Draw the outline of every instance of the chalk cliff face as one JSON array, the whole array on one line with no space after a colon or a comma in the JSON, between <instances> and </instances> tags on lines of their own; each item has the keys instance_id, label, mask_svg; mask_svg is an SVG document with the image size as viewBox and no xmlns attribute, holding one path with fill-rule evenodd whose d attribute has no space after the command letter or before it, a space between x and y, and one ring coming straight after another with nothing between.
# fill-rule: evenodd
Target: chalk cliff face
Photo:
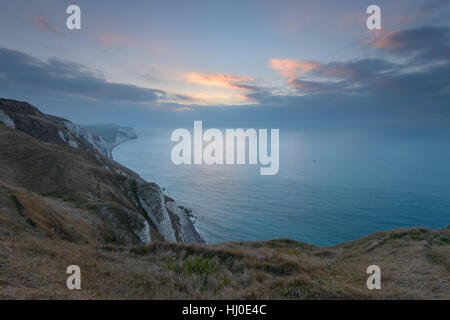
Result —
<instances>
[{"instance_id":1,"label":"chalk cliff face","mask_svg":"<svg viewBox=\"0 0 450 320\"><path fill-rule=\"evenodd\" d=\"M203 242L188 216L176 207L173 200L165 196L158 185L143 180L139 175L110 159L113 145L134 136L132 130L115 127L116 136L112 142L100 137L87 128L75 124L66 119L44 114L30 104L13 100L0 99L0 205L6 210L16 211L25 218L24 227L39 228L49 236L89 241L93 237L107 242L128 243L147 243L157 241L196 243ZM67 216L74 218L73 225L79 225L79 228L68 227ZM86 216L87 221L79 221L79 215L73 215L74 210L82 212L81 216ZM99 228L92 228L93 224Z\"/></svg>"},{"instance_id":2,"label":"chalk cliff face","mask_svg":"<svg viewBox=\"0 0 450 320\"><path fill-rule=\"evenodd\" d=\"M117 125L111 124L102 124L98 125L94 125L82 126L94 135L100 137L108 147L109 156L112 158L112 150L117 146L122 143L133 139L137 139L137 135L132 128L125 127L121 127Z\"/></svg>"}]
</instances>

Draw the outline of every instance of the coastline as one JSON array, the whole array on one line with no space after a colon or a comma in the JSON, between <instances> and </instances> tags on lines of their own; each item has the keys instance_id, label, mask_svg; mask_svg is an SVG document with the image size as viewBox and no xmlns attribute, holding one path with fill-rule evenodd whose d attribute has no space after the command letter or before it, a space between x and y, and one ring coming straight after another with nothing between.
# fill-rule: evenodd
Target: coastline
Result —
<instances>
[{"instance_id":1,"label":"coastline","mask_svg":"<svg viewBox=\"0 0 450 320\"><path fill-rule=\"evenodd\" d=\"M0 99L1 120L0 130L3 136L2 147L4 151L0 168L2 172L0 183L6 183L8 191L11 186L30 191L36 198L32 200L23 198L19 195L15 195L10 211L18 210L21 215L29 202L37 206L52 207L56 204L47 204L47 198L58 199L76 203L83 211L95 213L90 219L96 220L99 225L95 232L103 241L121 244L149 243L149 241L188 242L202 243L189 217L176 207L170 210L164 199L164 192L157 184L146 181L138 174L120 164L112 159L112 150L121 144L137 137L133 129L112 125L81 126L66 119L42 113L39 109L25 102L8 99ZM44 221L45 229L50 231L68 227L65 223L56 223L53 217L35 218ZM43 209L36 210L29 207L30 212L46 215L55 209ZM71 208L65 208L56 215L70 214ZM87 225L82 221L83 228L88 229L92 222ZM72 234L67 229L60 234ZM30 220L33 226L39 222ZM70 238L81 236L73 234Z\"/></svg>"},{"instance_id":2,"label":"coastline","mask_svg":"<svg viewBox=\"0 0 450 320\"><path fill-rule=\"evenodd\" d=\"M129 138L125 140L123 140L115 144L108 147L108 152L113 160L114 160L113 154L114 150L123 144L132 140L135 140L139 138L137 137L135 138Z\"/></svg>"},{"instance_id":3,"label":"coastline","mask_svg":"<svg viewBox=\"0 0 450 320\"><path fill-rule=\"evenodd\" d=\"M195 226L191 216L189 212L192 212L191 208L187 208L179 205L177 201L171 197L165 194L164 190L162 190L163 196L164 194L163 200L165 204L165 209L172 223L172 224L176 225L175 230L181 230L175 234L177 242L189 243L207 244L205 237L202 235L200 233ZM120 146L128 141L140 139L133 129L134 136L117 142L111 145L109 150L111 159L115 161L113 157L113 151ZM119 164L124 165L119 162ZM137 174L140 175L138 171Z\"/></svg>"},{"instance_id":4,"label":"coastline","mask_svg":"<svg viewBox=\"0 0 450 320\"><path fill-rule=\"evenodd\" d=\"M434 229L444 228L450 217L443 209L450 204L443 191L448 189L448 182L437 180L440 190L433 188L421 191L419 175L414 176L414 170L431 163L417 164L413 155L414 148L405 148L400 155L392 158L384 154L379 157L373 157L387 141L378 136L372 145L367 147L367 153L359 157L357 153L350 152L351 143L345 144L341 151L332 151L326 138L330 133L340 138L348 134L346 130L326 131L319 138L316 129L307 132L295 129L284 129L284 139L293 143L292 148L283 147L283 169L277 176L268 179L260 177L255 166L176 166L171 162L170 153L174 143L170 143L169 138L174 127L164 126L152 126L139 128L139 140L122 146L114 154L114 158L151 181L155 181L166 189L165 193L193 210L198 218L194 225L210 244L231 241L254 241L281 238L288 238L323 246L334 245L380 231L419 226ZM311 146L298 163L288 157L288 153L299 148L294 139L299 136ZM422 175L426 172L430 178L437 179L439 171L447 174L450 169L440 170L441 159L434 158L435 167L424 168ZM397 139L389 145L399 147L413 141ZM367 146L368 138L364 136L358 144ZM362 170L370 165L369 172ZM321 152L321 157L317 156L316 152ZM419 200L422 206L415 205ZM407 158L410 153L414 158ZM418 198L413 201L413 194ZM399 166L400 161L405 165ZM430 200L435 199L434 205Z\"/></svg>"},{"instance_id":5,"label":"coastline","mask_svg":"<svg viewBox=\"0 0 450 320\"><path fill-rule=\"evenodd\" d=\"M92 125L85 125L79 126L86 130L92 135L99 138L99 140L93 139L98 144L102 146L102 149L104 149L106 154L109 158L113 159L113 150L121 144L134 139L139 138L133 128L127 127L122 127L118 125L114 124L94 124Z\"/></svg>"}]
</instances>

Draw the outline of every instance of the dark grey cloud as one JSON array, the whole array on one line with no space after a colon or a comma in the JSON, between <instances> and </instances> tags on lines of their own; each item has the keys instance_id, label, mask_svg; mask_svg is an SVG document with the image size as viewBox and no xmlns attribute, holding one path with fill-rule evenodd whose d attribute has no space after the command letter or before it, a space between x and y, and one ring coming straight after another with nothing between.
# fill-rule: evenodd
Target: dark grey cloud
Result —
<instances>
[{"instance_id":1,"label":"dark grey cloud","mask_svg":"<svg viewBox=\"0 0 450 320\"><path fill-rule=\"evenodd\" d=\"M262 88L247 95L265 105L280 103L284 104L299 103L306 100L306 96L327 96L332 104L335 100L332 95L349 100L354 100L358 97L373 101L377 101L384 106L395 105L395 102L402 101L406 104L435 103L447 108L450 115L450 75L450 63L444 63L423 67L406 64L396 64L379 59L365 59L349 62L333 62L322 66L315 71L309 74L307 78L300 77L289 81L290 85L296 90L290 97L272 94L273 90L266 90Z\"/></svg>"},{"instance_id":2,"label":"dark grey cloud","mask_svg":"<svg viewBox=\"0 0 450 320\"><path fill-rule=\"evenodd\" d=\"M398 56L411 58L417 60L417 62L432 61L450 61L450 27L444 26L423 26L417 28L387 32L383 32L378 35L371 44L374 47L382 51Z\"/></svg>"},{"instance_id":3,"label":"dark grey cloud","mask_svg":"<svg viewBox=\"0 0 450 320\"><path fill-rule=\"evenodd\" d=\"M260 105L232 107L210 106L206 107L191 105L192 112L172 112L173 107L181 106L176 101L193 101L189 97L167 93L160 90L148 89L126 84L110 83L78 64L53 59L43 61L21 52L7 49L0 49L0 96L13 97L35 103L39 107L45 106L43 111L60 115L83 123L96 122L100 119L132 126L138 123L144 127L149 122L159 124L178 123L182 125L191 125L193 120L202 119L212 125L216 123L231 125L254 123L254 126L274 126L289 123L313 123L366 124L371 123L426 124L427 128L439 126L450 128L450 62L448 52L450 41L448 27L421 27L395 32L385 32L383 42L378 37L371 46L377 58L356 59L348 61L334 61L326 63L318 63L318 67L294 79L287 79L289 87L273 88L238 84L252 101L258 101ZM141 102L150 102L162 107L156 109L142 108ZM161 100L174 102L165 104Z\"/></svg>"},{"instance_id":4,"label":"dark grey cloud","mask_svg":"<svg viewBox=\"0 0 450 320\"><path fill-rule=\"evenodd\" d=\"M31 92L44 94L58 94L113 101L120 101L143 102L143 103L154 102L167 94L160 90L143 88L133 85L107 82L104 78L95 75L87 70L81 65L74 63L66 62L55 59L51 59L48 61L42 61L24 53L14 50L4 48L0 48L0 87L5 91L9 89L16 91L20 90L25 94Z\"/></svg>"},{"instance_id":5,"label":"dark grey cloud","mask_svg":"<svg viewBox=\"0 0 450 320\"><path fill-rule=\"evenodd\" d=\"M359 80L368 79L378 74L383 73L383 74L390 73L397 71L399 67L399 65L388 61L384 59L367 58L367 59L352 60L345 62L331 62L327 64L321 66L314 72L330 77L341 77L358 79Z\"/></svg>"},{"instance_id":6,"label":"dark grey cloud","mask_svg":"<svg viewBox=\"0 0 450 320\"><path fill-rule=\"evenodd\" d=\"M449 5L450 5L450 1L446 0L430 0L426 2L420 7L420 13L428 13L433 12Z\"/></svg>"},{"instance_id":7,"label":"dark grey cloud","mask_svg":"<svg viewBox=\"0 0 450 320\"><path fill-rule=\"evenodd\" d=\"M303 80L298 78L290 81L290 84L297 89L300 93L317 94L336 92L345 88L347 83L346 81L326 82L328 81L313 81Z\"/></svg>"},{"instance_id":8,"label":"dark grey cloud","mask_svg":"<svg viewBox=\"0 0 450 320\"><path fill-rule=\"evenodd\" d=\"M279 106L296 107L310 118L339 119L371 118L376 119L403 119L409 121L426 121L431 119L450 122L450 29L446 27L421 27L387 34L383 40L377 39L379 41L375 48L383 57L330 62L321 64L309 72L289 81L292 91L289 95L276 94L277 90L266 88L255 89L247 96L259 102L263 106ZM394 55L396 63L390 60Z\"/></svg>"}]
</instances>

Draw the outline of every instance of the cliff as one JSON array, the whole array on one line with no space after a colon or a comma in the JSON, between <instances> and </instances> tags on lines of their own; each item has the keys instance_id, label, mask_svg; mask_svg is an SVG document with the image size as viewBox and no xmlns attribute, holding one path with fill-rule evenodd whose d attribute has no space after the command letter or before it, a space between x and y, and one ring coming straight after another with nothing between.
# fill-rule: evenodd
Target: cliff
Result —
<instances>
[{"instance_id":1,"label":"cliff","mask_svg":"<svg viewBox=\"0 0 450 320\"><path fill-rule=\"evenodd\" d=\"M120 144L133 139L137 139L137 135L132 128L125 127L121 127L117 125L113 124L100 124L96 125L88 125L82 126L92 134L101 138L107 146L110 159L112 157L112 150Z\"/></svg>"},{"instance_id":2,"label":"cliff","mask_svg":"<svg viewBox=\"0 0 450 320\"><path fill-rule=\"evenodd\" d=\"M184 211L155 184L146 182L135 173L115 162L103 153L98 137L67 120L45 115L29 104L10 100L0 100L0 299L220 299L450 299L450 227L440 230L420 228L402 229L375 233L359 239L326 248L287 239L252 242L233 242L217 244L204 244ZM81 268L81 290L68 291L66 268L74 264ZM369 290L366 285L369 265L378 265L381 270L381 290Z\"/></svg>"},{"instance_id":3,"label":"cliff","mask_svg":"<svg viewBox=\"0 0 450 320\"><path fill-rule=\"evenodd\" d=\"M72 234L63 222L67 207L63 202L73 202L76 208L86 211L106 236L104 240L108 242L114 241L120 243L147 243L153 241L203 242L189 218L180 210L173 210L172 201L167 201L159 185L145 181L135 173L110 159L111 144L88 130L65 119L44 114L28 103L11 100L0 99L0 184L5 192L10 194L9 200L4 203L11 210L20 212L31 227L39 226L50 236L62 236L73 239L88 237L79 232ZM34 210L34 206L42 207L42 210ZM48 212L54 212L53 217L47 216ZM96 238L103 237L97 233ZM36 213L36 218L31 212Z\"/></svg>"}]
</instances>

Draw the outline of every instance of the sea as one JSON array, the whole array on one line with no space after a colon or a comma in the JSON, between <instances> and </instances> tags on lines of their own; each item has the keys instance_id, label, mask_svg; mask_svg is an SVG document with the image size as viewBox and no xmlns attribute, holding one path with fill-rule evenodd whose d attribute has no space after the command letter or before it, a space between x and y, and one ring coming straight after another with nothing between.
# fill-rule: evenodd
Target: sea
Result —
<instances>
[{"instance_id":1,"label":"sea","mask_svg":"<svg viewBox=\"0 0 450 320\"><path fill-rule=\"evenodd\" d=\"M450 140L448 136L385 132L380 130L305 128L280 128L280 162L278 174L271 176L260 175L260 165L175 165L171 159L171 150L176 143L169 140L175 127L136 128L138 139L126 142L113 150L113 156L116 161L136 172L148 181L155 182L163 188L165 193L182 205L192 209L196 228L208 243L262 240L278 238L289 238L322 246L332 245L358 238L374 232L410 227L443 228L450 224Z\"/></svg>"}]
</instances>

